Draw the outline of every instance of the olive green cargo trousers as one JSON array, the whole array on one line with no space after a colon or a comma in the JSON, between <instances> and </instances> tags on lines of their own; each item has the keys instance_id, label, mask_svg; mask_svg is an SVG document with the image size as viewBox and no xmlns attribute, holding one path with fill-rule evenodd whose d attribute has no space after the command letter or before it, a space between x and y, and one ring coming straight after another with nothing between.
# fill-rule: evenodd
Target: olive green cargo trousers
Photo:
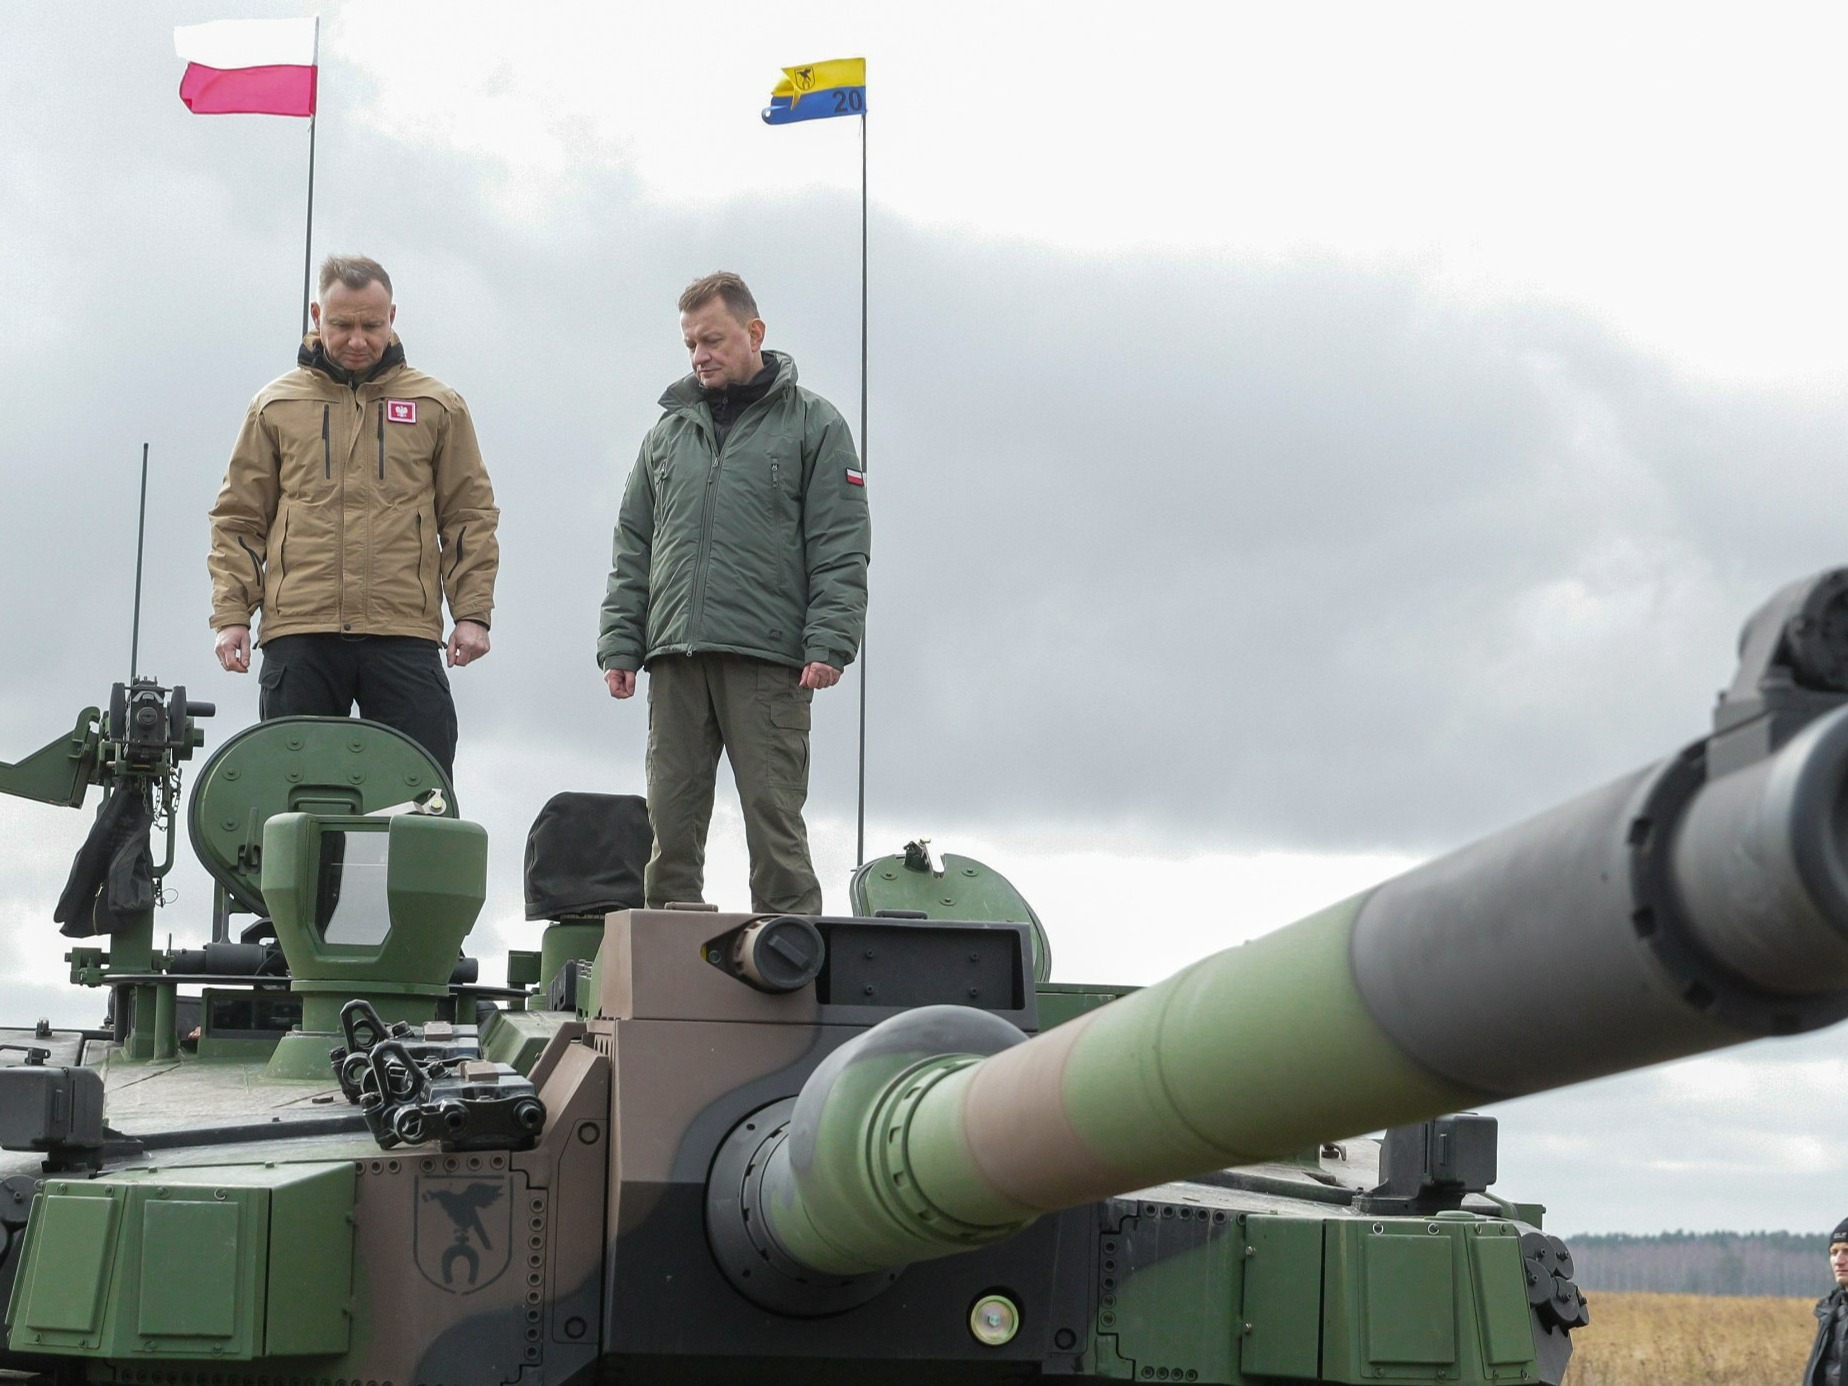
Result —
<instances>
[{"instance_id":1,"label":"olive green cargo trousers","mask_svg":"<svg viewBox=\"0 0 1848 1386\"><path fill-rule=\"evenodd\" d=\"M821 890L811 863L802 811L807 795L812 690L799 687L800 669L730 653L655 658L648 668L649 732L647 755L647 796L654 841L644 881L647 906L702 901L705 852L720 752L726 753L739 791L748 847L753 911L818 915L822 906Z\"/></svg>"}]
</instances>

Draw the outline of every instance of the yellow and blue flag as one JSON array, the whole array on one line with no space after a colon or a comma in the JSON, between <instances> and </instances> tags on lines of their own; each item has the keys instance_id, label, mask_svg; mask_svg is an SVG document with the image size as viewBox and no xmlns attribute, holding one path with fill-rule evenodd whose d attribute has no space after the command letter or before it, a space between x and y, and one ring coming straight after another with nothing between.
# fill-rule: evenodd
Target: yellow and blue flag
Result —
<instances>
[{"instance_id":1,"label":"yellow and blue flag","mask_svg":"<svg viewBox=\"0 0 1848 1386\"><path fill-rule=\"evenodd\" d=\"M865 58L831 60L783 69L785 76L773 89L770 105L762 111L765 123L776 125L840 116L865 115Z\"/></svg>"}]
</instances>

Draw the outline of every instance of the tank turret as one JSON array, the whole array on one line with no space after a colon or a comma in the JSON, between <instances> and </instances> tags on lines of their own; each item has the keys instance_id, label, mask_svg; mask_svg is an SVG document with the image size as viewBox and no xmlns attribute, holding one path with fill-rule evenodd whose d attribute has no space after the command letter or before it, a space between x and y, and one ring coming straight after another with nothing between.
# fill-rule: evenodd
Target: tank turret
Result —
<instances>
[{"instance_id":1,"label":"tank turret","mask_svg":"<svg viewBox=\"0 0 1848 1386\"><path fill-rule=\"evenodd\" d=\"M192 837L222 890L205 950L151 950L137 918L126 962L95 946L72 950L73 977L125 1000L114 1031L0 1033L0 1271L7 1366L64 1382L532 1384L577 1381L904 1383L1038 1380L1560 1383L1585 1309L1566 1246L1542 1228L1543 1208L1496 1195L1494 1120L1468 1108L1755 1038L1817 1029L1848 1013L1848 571L1787 587L1751 620L1711 734L1655 764L1148 988L1050 983L1040 922L998 875L920 845L859 872L854 916L804 918L636 907L639 803L619 796L559 795L528 842L528 915L551 920L541 950L512 957L506 987L485 987L454 953L484 896L483 840L415 745L365 723L274 722L232 740L199 772ZM85 716L72 736L0 773L0 787L67 804L120 757ZM143 752L141 781L158 786L187 731Z\"/></svg>"},{"instance_id":2,"label":"tank turret","mask_svg":"<svg viewBox=\"0 0 1848 1386\"><path fill-rule=\"evenodd\" d=\"M802 1089L786 1139L766 1153L763 1212L772 1236L802 1265L843 1273L953 1252L1013 1232L1037 1214L1217 1167L1250 1164L1308 1146L1770 1036L1813 1030L1848 1017L1848 703L1848 573L1782 592L1747 628L1742 676L1719 703L1715 733L1672 756L1264 938L1223 952L1147 989L1032 1040L970 1012L919 1010L883 1023L836 1052Z\"/></svg>"}]
</instances>

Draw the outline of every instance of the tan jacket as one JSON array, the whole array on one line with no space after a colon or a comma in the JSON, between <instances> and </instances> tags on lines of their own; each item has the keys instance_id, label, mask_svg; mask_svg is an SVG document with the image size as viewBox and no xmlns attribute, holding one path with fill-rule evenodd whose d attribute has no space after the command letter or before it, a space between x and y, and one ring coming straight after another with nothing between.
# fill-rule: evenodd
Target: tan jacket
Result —
<instances>
[{"instance_id":1,"label":"tan jacket","mask_svg":"<svg viewBox=\"0 0 1848 1386\"><path fill-rule=\"evenodd\" d=\"M452 619L490 623L498 562L497 507L462 397L431 376L407 367L396 335L378 367L357 385L328 367L312 333L302 345L298 368L268 385L252 400L211 517L212 628L249 624L261 609L259 640L314 631L443 638L442 600L447 599Z\"/></svg>"}]
</instances>

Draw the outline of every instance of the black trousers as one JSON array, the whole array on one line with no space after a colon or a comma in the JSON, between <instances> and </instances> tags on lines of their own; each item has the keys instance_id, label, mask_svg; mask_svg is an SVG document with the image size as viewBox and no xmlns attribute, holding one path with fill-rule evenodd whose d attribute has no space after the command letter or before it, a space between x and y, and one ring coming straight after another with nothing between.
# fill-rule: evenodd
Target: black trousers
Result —
<instances>
[{"instance_id":1,"label":"black trousers","mask_svg":"<svg viewBox=\"0 0 1848 1386\"><path fill-rule=\"evenodd\" d=\"M273 638L261 645L259 716L262 721L285 716L349 716L356 703L361 716L384 724L414 739L435 759L451 782L458 729L454 703L438 643L414 637L312 633Z\"/></svg>"}]
</instances>

